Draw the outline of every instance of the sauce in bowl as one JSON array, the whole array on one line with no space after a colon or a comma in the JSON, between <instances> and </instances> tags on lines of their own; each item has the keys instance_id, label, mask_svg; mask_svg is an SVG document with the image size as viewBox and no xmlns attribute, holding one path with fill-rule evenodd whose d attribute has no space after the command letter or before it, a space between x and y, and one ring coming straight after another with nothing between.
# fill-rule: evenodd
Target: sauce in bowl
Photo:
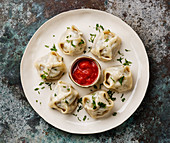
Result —
<instances>
[{"instance_id":1,"label":"sauce in bowl","mask_svg":"<svg viewBox=\"0 0 170 143\"><path fill-rule=\"evenodd\" d=\"M73 63L71 70L71 75L73 80L80 85L84 86L88 87L86 86L93 85L96 81L97 79L98 81L100 69L99 65L94 59L86 57L83 57L78 59Z\"/></svg>"}]
</instances>

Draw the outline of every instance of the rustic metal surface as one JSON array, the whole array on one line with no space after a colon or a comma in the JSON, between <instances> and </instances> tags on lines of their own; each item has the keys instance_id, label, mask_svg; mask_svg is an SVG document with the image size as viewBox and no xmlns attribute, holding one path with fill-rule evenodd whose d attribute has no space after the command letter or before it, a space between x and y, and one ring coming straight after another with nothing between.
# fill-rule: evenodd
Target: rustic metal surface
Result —
<instances>
[{"instance_id":1,"label":"rustic metal surface","mask_svg":"<svg viewBox=\"0 0 170 143\"><path fill-rule=\"evenodd\" d=\"M162 142L166 143L170 142L170 121L170 117L169 112L170 108L169 99L170 90L169 77L170 66L168 33L170 20L168 8L169 4L168 0L44 0L0 0L0 142L8 142L6 143L15 142L51 142L114 142L118 143L129 142L152 142L150 143ZM62 12L80 8L92 8L106 11L119 17L126 22L138 33L144 44L149 58L150 66L150 83L144 100L135 113L124 123L118 127L109 131L103 133L92 135L75 135L64 132L53 127L44 121L32 108L28 102L23 92L20 81L20 61L27 44L34 33L43 23L52 17Z\"/></svg>"}]
</instances>

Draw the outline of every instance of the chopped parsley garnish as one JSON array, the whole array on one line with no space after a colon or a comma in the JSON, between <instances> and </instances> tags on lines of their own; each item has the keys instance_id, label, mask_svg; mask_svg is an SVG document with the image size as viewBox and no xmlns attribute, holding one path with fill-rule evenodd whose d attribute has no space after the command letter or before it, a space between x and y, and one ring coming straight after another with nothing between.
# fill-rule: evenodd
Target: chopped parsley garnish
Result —
<instances>
[{"instance_id":1,"label":"chopped parsley garnish","mask_svg":"<svg viewBox=\"0 0 170 143\"><path fill-rule=\"evenodd\" d=\"M66 36L66 38L69 38L69 36Z\"/></svg>"},{"instance_id":2,"label":"chopped parsley garnish","mask_svg":"<svg viewBox=\"0 0 170 143\"><path fill-rule=\"evenodd\" d=\"M65 40L69 43L70 43L70 40Z\"/></svg>"},{"instance_id":3,"label":"chopped parsley garnish","mask_svg":"<svg viewBox=\"0 0 170 143\"><path fill-rule=\"evenodd\" d=\"M122 63L122 59L125 59L121 57L118 59L116 60L119 61L121 63Z\"/></svg>"},{"instance_id":4,"label":"chopped parsley garnish","mask_svg":"<svg viewBox=\"0 0 170 143\"><path fill-rule=\"evenodd\" d=\"M70 27L67 27L67 29L70 29Z\"/></svg>"},{"instance_id":5,"label":"chopped parsley garnish","mask_svg":"<svg viewBox=\"0 0 170 143\"><path fill-rule=\"evenodd\" d=\"M64 101L66 102L64 103L69 104L67 100Z\"/></svg>"},{"instance_id":6,"label":"chopped parsley garnish","mask_svg":"<svg viewBox=\"0 0 170 143\"><path fill-rule=\"evenodd\" d=\"M83 109L83 106L79 105L81 106L78 106L77 112L78 112Z\"/></svg>"},{"instance_id":7,"label":"chopped parsley garnish","mask_svg":"<svg viewBox=\"0 0 170 143\"><path fill-rule=\"evenodd\" d=\"M124 76L123 76L118 80L121 85L122 85L123 79L124 81Z\"/></svg>"},{"instance_id":8,"label":"chopped parsley garnish","mask_svg":"<svg viewBox=\"0 0 170 143\"><path fill-rule=\"evenodd\" d=\"M111 115L116 116L117 114L117 112L115 112Z\"/></svg>"},{"instance_id":9,"label":"chopped parsley garnish","mask_svg":"<svg viewBox=\"0 0 170 143\"><path fill-rule=\"evenodd\" d=\"M122 53L121 54L119 50L118 53L118 54L124 56Z\"/></svg>"},{"instance_id":10,"label":"chopped parsley garnish","mask_svg":"<svg viewBox=\"0 0 170 143\"><path fill-rule=\"evenodd\" d=\"M50 83L46 82L45 84L49 86L50 88L50 90L52 90L52 86L51 88L52 82Z\"/></svg>"},{"instance_id":11,"label":"chopped parsley garnish","mask_svg":"<svg viewBox=\"0 0 170 143\"><path fill-rule=\"evenodd\" d=\"M131 50L125 49L126 52L129 52Z\"/></svg>"},{"instance_id":12,"label":"chopped parsley garnish","mask_svg":"<svg viewBox=\"0 0 170 143\"><path fill-rule=\"evenodd\" d=\"M38 102L38 100L35 101Z\"/></svg>"},{"instance_id":13,"label":"chopped parsley garnish","mask_svg":"<svg viewBox=\"0 0 170 143\"><path fill-rule=\"evenodd\" d=\"M81 38L81 43L80 41L79 45L84 44L84 42Z\"/></svg>"},{"instance_id":14,"label":"chopped parsley garnish","mask_svg":"<svg viewBox=\"0 0 170 143\"><path fill-rule=\"evenodd\" d=\"M47 48L49 48L49 46L47 45L44 46Z\"/></svg>"},{"instance_id":15,"label":"chopped parsley garnish","mask_svg":"<svg viewBox=\"0 0 170 143\"><path fill-rule=\"evenodd\" d=\"M113 82L116 83L116 81L111 77L110 77Z\"/></svg>"},{"instance_id":16,"label":"chopped parsley garnish","mask_svg":"<svg viewBox=\"0 0 170 143\"><path fill-rule=\"evenodd\" d=\"M62 56L62 60L63 62L63 58Z\"/></svg>"},{"instance_id":17,"label":"chopped parsley garnish","mask_svg":"<svg viewBox=\"0 0 170 143\"><path fill-rule=\"evenodd\" d=\"M96 34L90 34L91 37L90 38L89 42L92 42L93 43L96 36Z\"/></svg>"},{"instance_id":18,"label":"chopped parsley garnish","mask_svg":"<svg viewBox=\"0 0 170 143\"><path fill-rule=\"evenodd\" d=\"M67 88L67 91L70 91L70 88Z\"/></svg>"},{"instance_id":19,"label":"chopped parsley garnish","mask_svg":"<svg viewBox=\"0 0 170 143\"><path fill-rule=\"evenodd\" d=\"M39 90L38 93L39 94L40 94Z\"/></svg>"},{"instance_id":20,"label":"chopped parsley garnish","mask_svg":"<svg viewBox=\"0 0 170 143\"><path fill-rule=\"evenodd\" d=\"M44 82L40 82L39 85L40 87L43 83L44 85Z\"/></svg>"},{"instance_id":21,"label":"chopped parsley garnish","mask_svg":"<svg viewBox=\"0 0 170 143\"><path fill-rule=\"evenodd\" d=\"M109 29L107 30L110 32L111 32Z\"/></svg>"},{"instance_id":22,"label":"chopped parsley garnish","mask_svg":"<svg viewBox=\"0 0 170 143\"><path fill-rule=\"evenodd\" d=\"M93 91L91 88L90 91Z\"/></svg>"},{"instance_id":23,"label":"chopped parsley garnish","mask_svg":"<svg viewBox=\"0 0 170 143\"><path fill-rule=\"evenodd\" d=\"M44 74L42 74L41 77L42 79L46 79L46 75Z\"/></svg>"},{"instance_id":24,"label":"chopped parsley garnish","mask_svg":"<svg viewBox=\"0 0 170 143\"><path fill-rule=\"evenodd\" d=\"M36 91L40 89L38 88L33 89Z\"/></svg>"},{"instance_id":25,"label":"chopped parsley garnish","mask_svg":"<svg viewBox=\"0 0 170 143\"><path fill-rule=\"evenodd\" d=\"M132 64L132 62L125 59L125 63L122 65L128 65Z\"/></svg>"},{"instance_id":26,"label":"chopped parsley garnish","mask_svg":"<svg viewBox=\"0 0 170 143\"><path fill-rule=\"evenodd\" d=\"M82 105L82 97L78 99L78 103L81 103Z\"/></svg>"},{"instance_id":27,"label":"chopped parsley garnish","mask_svg":"<svg viewBox=\"0 0 170 143\"><path fill-rule=\"evenodd\" d=\"M125 100L125 98L123 98L122 101L123 103Z\"/></svg>"},{"instance_id":28,"label":"chopped parsley garnish","mask_svg":"<svg viewBox=\"0 0 170 143\"><path fill-rule=\"evenodd\" d=\"M44 74L48 75L48 73L44 71L43 70Z\"/></svg>"},{"instance_id":29,"label":"chopped parsley garnish","mask_svg":"<svg viewBox=\"0 0 170 143\"><path fill-rule=\"evenodd\" d=\"M123 93L121 96L121 99L124 95Z\"/></svg>"},{"instance_id":30,"label":"chopped parsley garnish","mask_svg":"<svg viewBox=\"0 0 170 143\"><path fill-rule=\"evenodd\" d=\"M41 102L40 103L41 105Z\"/></svg>"},{"instance_id":31,"label":"chopped parsley garnish","mask_svg":"<svg viewBox=\"0 0 170 143\"><path fill-rule=\"evenodd\" d=\"M78 115L73 113L74 116L76 116Z\"/></svg>"},{"instance_id":32,"label":"chopped parsley garnish","mask_svg":"<svg viewBox=\"0 0 170 143\"><path fill-rule=\"evenodd\" d=\"M40 88L42 89L46 88L44 87Z\"/></svg>"},{"instance_id":33,"label":"chopped parsley garnish","mask_svg":"<svg viewBox=\"0 0 170 143\"><path fill-rule=\"evenodd\" d=\"M106 108L106 104L102 102L98 102L98 105L102 108Z\"/></svg>"},{"instance_id":34,"label":"chopped parsley garnish","mask_svg":"<svg viewBox=\"0 0 170 143\"><path fill-rule=\"evenodd\" d=\"M97 86L96 85L92 86L96 89L97 89Z\"/></svg>"},{"instance_id":35,"label":"chopped parsley garnish","mask_svg":"<svg viewBox=\"0 0 170 143\"><path fill-rule=\"evenodd\" d=\"M57 95L55 92L54 96L56 97Z\"/></svg>"},{"instance_id":36,"label":"chopped parsley garnish","mask_svg":"<svg viewBox=\"0 0 170 143\"><path fill-rule=\"evenodd\" d=\"M101 25L100 24L100 28L104 31L104 27Z\"/></svg>"},{"instance_id":37,"label":"chopped parsley garnish","mask_svg":"<svg viewBox=\"0 0 170 143\"><path fill-rule=\"evenodd\" d=\"M83 121L85 121L87 117L86 114L83 118Z\"/></svg>"},{"instance_id":38,"label":"chopped parsley garnish","mask_svg":"<svg viewBox=\"0 0 170 143\"><path fill-rule=\"evenodd\" d=\"M93 109L94 109L98 108L96 106L95 98L96 97L92 96L92 101L93 99L92 106L93 104Z\"/></svg>"},{"instance_id":39,"label":"chopped parsley garnish","mask_svg":"<svg viewBox=\"0 0 170 143\"><path fill-rule=\"evenodd\" d=\"M52 36L55 37L55 35Z\"/></svg>"},{"instance_id":40,"label":"chopped parsley garnish","mask_svg":"<svg viewBox=\"0 0 170 143\"><path fill-rule=\"evenodd\" d=\"M104 42L108 42L109 41L108 37Z\"/></svg>"},{"instance_id":41,"label":"chopped parsley garnish","mask_svg":"<svg viewBox=\"0 0 170 143\"><path fill-rule=\"evenodd\" d=\"M116 92L114 92L110 90L107 91L107 92L111 100L114 101L117 99L111 96Z\"/></svg>"},{"instance_id":42,"label":"chopped parsley garnish","mask_svg":"<svg viewBox=\"0 0 170 143\"><path fill-rule=\"evenodd\" d=\"M66 86L63 86L63 88L66 88Z\"/></svg>"},{"instance_id":43,"label":"chopped parsley garnish","mask_svg":"<svg viewBox=\"0 0 170 143\"><path fill-rule=\"evenodd\" d=\"M90 52L92 48L93 47L88 47L89 51L87 52Z\"/></svg>"},{"instance_id":44,"label":"chopped parsley garnish","mask_svg":"<svg viewBox=\"0 0 170 143\"><path fill-rule=\"evenodd\" d=\"M71 41L71 45L75 48L77 47L73 44L73 41Z\"/></svg>"},{"instance_id":45,"label":"chopped parsley garnish","mask_svg":"<svg viewBox=\"0 0 170 143\"><path fill-rule=\"evenodd\" d=\"M57 51L55 44L53 44L53 47L49 50L53 51Z\"/></svg>"},{"instance_id":46,"label":"chopped parsley garnish","mask_svg":"<svg viewBox=\"0 0 170 143\"><path fill-rule=\"evenodd\" d=\"M76 118L80 121L81 121L79 117Z\"/></svg>"}]
</instances>

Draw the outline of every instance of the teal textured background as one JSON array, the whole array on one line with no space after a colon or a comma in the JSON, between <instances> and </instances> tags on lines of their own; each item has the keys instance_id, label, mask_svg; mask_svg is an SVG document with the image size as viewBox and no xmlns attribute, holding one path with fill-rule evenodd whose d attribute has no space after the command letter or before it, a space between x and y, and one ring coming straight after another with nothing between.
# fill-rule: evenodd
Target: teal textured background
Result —
<instances>
[{"instance_id":1,"label":"teal textured background","mask_svg":"<svg viewBox=\"0 0 170 143\"><path fill-rule=\"evenodd\" d=\"M84 0L13 0L0 0L0 143L16 143L33 143L40 142L45 143L62 142L96 142L121 143L132 142L136 143L140 142L153 143L166 143L170 142L170 117L169 112L170 108L169 99L170 89L169 78L170 68L169 49L170 45L169 40L169 26L170 20L168 8L170 4L167 0ZM150 66L150 83L145 97L142 103L135 113L125 122L116 128L102 133L91 135L78 135L67 133L55 128L44 121L32 108L28 102L23 92L20 80L20 62L24 51L28 42L37 29L45 22L52 17L62 12L80 8L92 8L102 10L115 15L119 17L127 23L138 33L144 44L149 58Z\"/></svg>"}]
</instances>

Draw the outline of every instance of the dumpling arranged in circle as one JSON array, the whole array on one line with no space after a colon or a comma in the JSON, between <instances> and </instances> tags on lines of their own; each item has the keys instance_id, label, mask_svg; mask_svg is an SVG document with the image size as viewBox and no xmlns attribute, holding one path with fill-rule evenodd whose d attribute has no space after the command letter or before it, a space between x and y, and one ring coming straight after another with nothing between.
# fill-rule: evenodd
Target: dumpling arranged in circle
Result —
<instances>
[{"instance_id":1,"label":"dumpling arranged in circle","mask_svg":"<svg viewBox=\"0 0 170 143\"><path fill-rule=\"evenodd\" d=\"M79 94L71 85L72 84L67 83L63 81L58 81L58 82L55 88L53 93L50 98L49 106L54 109L56 109L62 113L66 114L67 113L72 113L75 109L77 106L77 102Z\"/></svg>"},{"instance_id":2,"label":"dumpling arranged in circle","mask_svg":"<svg viewBox=\"0 0 170 143\"><path fill-rule=\"evenodd\" d=\"M45 80L55 80L61 78L62 76L66 71L66 67L63 61L63 59L58 53L53 51L46 55L40 58L35 62L35 66L37 70L40 75L41 78Z\"/></svg>"},{"instance_id":3,"label":"dumpling arranged in circle","mask_svg":"<svg viewBox=\"0 0 170 143\"><path fill-rule=\"evenodd\" d=\"M101 118L106 116L110 113L112 109L114 104L112 100L110 98L107 92L105 91L100 90L95 92L94 92L88 95L85 95L82 100L83 105L86 110L91 117L94 118Z\"/></svg>"},{"instance_id":4,"label":"dumpling arranged in circle","mask_svg":"<svg viewBox=\"0 0 170 143\"><path fill-rule=\"evenodd\" d=\"M129 66L117 66L113 67L110 67L105 69L103 73L104 74L104 78L103 85L107 88L115 90L118 92L124 92L130 90L132 87L133 82L132 78L132 74L130 70Z\"/></svg>"},{"instance_id":5,"label":"dumpling arranged in circle","mask_svg":"<svg viewBox=\"0 0 170 143\"><path fill-rule=\"evenodd\" d=\"M94 46L93 47L91 51L93 54L97 56L100 60L104 61L108 61L112 60L112 58L116 56L120 48L121 44L121 39L115 34L108 30L107 30L100 32L98 36L95 40Z\"/></svg>"},{"instance_id":6,"label":"dumpling arranged in circle","mask_svg":"<svg viewBox=\"0 0 170 143\"><path fill-rule=\"evenodd\" d=\"M71 55L73 55L71 56L83 53L84 49L85 51L86 46L86 42L81 31L73 25L74 26L68 27L67 26L67 31L65 33L61 38L59 44L59 46L61 50L64 54Z\"/></svg>"}]
</instances>

